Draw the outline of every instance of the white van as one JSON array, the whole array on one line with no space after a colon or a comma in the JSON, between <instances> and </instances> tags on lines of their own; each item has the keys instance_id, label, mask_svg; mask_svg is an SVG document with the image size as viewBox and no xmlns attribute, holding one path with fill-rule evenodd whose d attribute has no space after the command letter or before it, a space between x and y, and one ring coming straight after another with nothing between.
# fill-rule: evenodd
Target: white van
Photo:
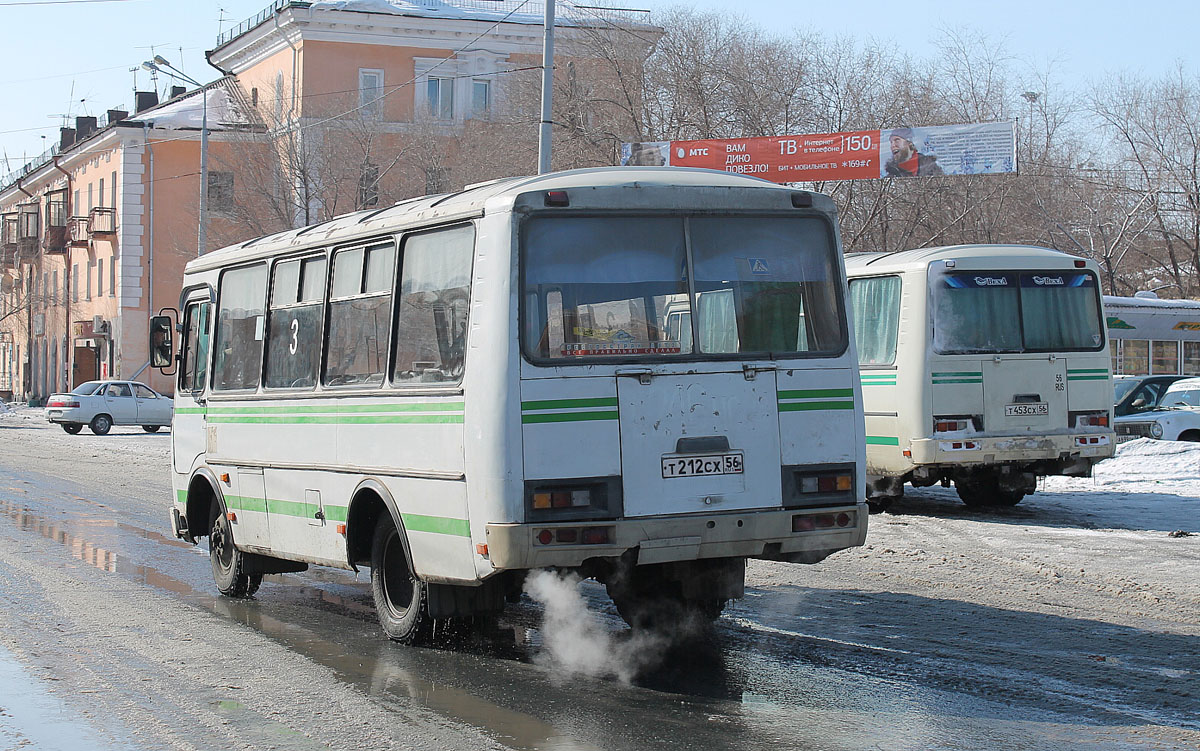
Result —
<instances>
[{"instance_id":1,"label":"white van","mask_svg":"<svg viewBox=\"0 0 1200 751\"><path fill-rule=\"evenodd\" d=\"M884 253L851 254L846 262L863 389L867 451L868 499L874 509L882 509L901 496L906 482L919 487L953 482L961 499L969 506L1013 505L1035 490L1039 475L1089 475L1093 464L1114 452L1110 362L1096 266L1092 262L1045 248L997 245L963 245Z\"/></svg>"}]
</instances>

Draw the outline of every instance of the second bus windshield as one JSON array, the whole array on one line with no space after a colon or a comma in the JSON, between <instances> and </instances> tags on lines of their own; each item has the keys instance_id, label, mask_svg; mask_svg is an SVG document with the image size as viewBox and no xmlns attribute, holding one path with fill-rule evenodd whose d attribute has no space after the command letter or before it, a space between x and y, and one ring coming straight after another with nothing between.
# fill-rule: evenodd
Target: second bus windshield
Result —
<instances>
[{"instance_id":1,"label":"second bus windshield","mask_svg":"<svg viewBox=\"0 0 1200 751\"><path fill-rule=\"evenodd\" d=\"M568 360L582 357L612 359L647 356L720 355L755 353L786 356L801 353L839 354L845 347L845 327L837 293L838 284L827 226L817 218L707 217L542 217L529 220L523 232L524 316L526 353L535 359ZM695 281L689 281L688 249Z\"/></svg>"}]
</instances>

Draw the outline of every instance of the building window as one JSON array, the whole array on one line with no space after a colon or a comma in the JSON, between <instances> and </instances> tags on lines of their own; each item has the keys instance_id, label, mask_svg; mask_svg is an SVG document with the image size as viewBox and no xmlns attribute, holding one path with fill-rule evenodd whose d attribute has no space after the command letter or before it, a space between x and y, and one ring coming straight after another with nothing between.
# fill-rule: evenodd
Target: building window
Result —
<instances>
[{"instance_id":1,"label":"building window","mask_svg":"<svg viewBox=\"0 0 1200 751\"><path fill-rule=\"evenodd\" d=\"M94 199L94 184L89 183L87 187L87 209L89 212L95 206Z\"/></svg>"},{"instance_id":2,"label":"building window","mask_svg":"<svg viewBox=\"0 0 1200 751\"><path fill-rule=\"evenodd\" d=\"M252 106L257 107L259 102L258 91L257 87L251 87L251 100Z\"/></svg>"},{"instance_id":3,"label":"building window","mask_svg":"<svg viewBox=\"0 0 1200 751\"><path fill-rule=\"evenodd\" d=\"M360 176L357 205L359 209L378 206L379 198L378 182L379 178L379 166L367 163L363 166Z\"/></svg>"},{"instance_id":4,"label":"building window","mask_svg":"<svg viewBox=\"0 0 1200 751\"><path fill-rule=\"evenodd\" d=\"M435 119L450 120L454 118L453 99L453 88L454 80L447 78L431 78L427 80L426 93L427 103L430 115Z\"/></svg>"},{"instance_id":5,"label":"building window","mask_svg":"<svg viewBox=\"0 0 1200 751\"><path fill-rule=\"evenodd\" d=\"M99 206L104 208L105 188L105 182L104 178L100 178L99 181L98 194Z\"/></svg>"},{"instance_id":6,"label":"building window","mask_svg":"<svg viewBox=\"0 0 1200 751\"><path fill-rule=\"evenodd\" d=\"M73 193L73 202L72 207L73 211L73 215L78 216L82 215L80 201L80 189L76 188Z\"/></svg>"},{"instance_id":7,"label":"building window","mask_svg":"<svg viewBox=\"0 0 1200 751\"><path fill-rule=\"evenodd\" d=\"M362 117L370 119L379 119L382 115L384 74L382 70L374 69L359 69L359 104Z\"/></svg>"},{"instance_id":8,"label":"building window","mask_svg":"<svg viewBox=\"0 0 1200 751\"><path fill-rule=\"evenodd\" d=\"M104 292L104 262L102 258L97 258L97 296L103 296Z\"/></svg>"},{"instance_id":9,"label":"building window","mask_svg":"<svg viewBox=\"0 0 1200 751\"><path fill-rule=\"evenodd\" d=\"M116 171L112 171L110 175L110 186L111 198L110 205L115 208L117 205L117 188Z\"/></svg>"},{"instance_id":10,"label":"building window","mask_svg":"<svg viewBox=\"0 0 1200 751\"><path fill-rule=\"evenodd\" d=\"M54 270L52 276L51 299L51 304L57 304L58 300L59 279L57 270Z\"/></svg>"},{"instance_id":11,"label":"building window","mask_svg":"<svg viewBox=\"0 0 1200 751\"><path fill-rule=\"evenodd\" d=\"M77 263L72 266L72 277L71 281L72 291L72 302L78 302L79 297L78 293L79 275L79 266Z\"/></svg>"},{"instance_id":12,"label":"building window","mask_svg":"<svg viewBox=\"0 0 1200 751\"><path fill-rule=\"evenodd\" d=\"M491 102L490 82L486 80L479 80L477 79L472 81L472 117L482 119L486 119L490 116Z\"/></svg>"},{"instance_id":13,"label":"building window","mask_svg":"<svg viewBox=\"0 0 1200 751\"><path fill-rule=\"evenodd\" d=\"M210 171L208 175L207 191L208 195L208 210L219 212L232 212L234 206L233 195L234 176L232 172L216 171Z\"/></svg>"},{"instance_id":14,"label":"building window","mask_svg":"<svg viewBox=\"0 0 1200 751\"><path fill-rule=\"evenodd\" d=\"M85 300L91 300L92 296L92 263L89 259L87 263L86 273L86 277Z\"/></svg>"},{"instance_id":15,"label":"building window","mask_svg":"<svg viewBox=\"0 0 1200 751\"><path fill-rule=\"evenodd\" d=\"M109 269L109 296L115 296L116 277L115 264L115 258L110 258Z\"/></svg>"},{"instance_id":16,"label":"building window","mask_svg":"<svg viewBox=\"0 0 1200 751\"><path fill-rule=\"evenodd\" d=\"M274 108L276 123L282 122L282 118L284 102L284 83L282 71L278 71L276 76L274 86L274 93L275 97Z\"/></svg>"}]
</instances>

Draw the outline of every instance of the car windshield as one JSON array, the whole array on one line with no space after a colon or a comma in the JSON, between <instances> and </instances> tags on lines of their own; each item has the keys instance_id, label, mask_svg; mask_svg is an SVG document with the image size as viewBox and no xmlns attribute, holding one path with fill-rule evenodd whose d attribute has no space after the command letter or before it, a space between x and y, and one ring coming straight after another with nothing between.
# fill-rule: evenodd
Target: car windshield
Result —
<instances>
[{"instance_id":1,"label":"car windshield","mask_svg":"<svg viewBox=\"0 0 1200 751\"><path fill-rule=\"evenodd\" d=\"M1168 407L1200 407L1200 388L1190 388L1173 391L1167 391L1162 400L1162 405Z\"/></svg>"},{"instance_id":2,"label":"car windshield","mask_svg":"<svg viewBox=\"0 0 1200 751\"><path fill-rule=\"evenodd\" d=\"M659 357L758 354L774 356L836 355L845 349L846 326L840 306L834 251L825 222L811 218L725 217L538 217L527 222L524 229L525 352L535 360L602 358L609 361L648 356Z\"/></svg>"},{"instance_id":3,"label":"car windshield","mask_svg":"<svg viewBox=\"0 0 1200 751\"><path fill-rule=\"evenodd\" d=\"M93 394L101 382L97 381L90 381L81 384L72 390L70 393L78 395L89 395Z\"/></svg>"},{"instance_id":4,"label":"car windshield","mask_svg":"<svg viewBox=\"0 0 1200 751\"><path fill-rule=\"evenodd\" d=\"M1054 351L1094 351L1103 347L1103 332L1095 277L1089 272L982 272L953 272L931 277L935 348L942 353L1046 352Z\"/></svg>"},{"instance_id":5,"label":"car windshield","mask_svg":"<svg viewBox=\"0 0 1200 751\"><path fill-rule=\"evenodd\" d=\"M1114 382L1114 404L1120 403L1137 385L1138 381L1134 379L1116 379Z\"/></svg>"}]
</instances>

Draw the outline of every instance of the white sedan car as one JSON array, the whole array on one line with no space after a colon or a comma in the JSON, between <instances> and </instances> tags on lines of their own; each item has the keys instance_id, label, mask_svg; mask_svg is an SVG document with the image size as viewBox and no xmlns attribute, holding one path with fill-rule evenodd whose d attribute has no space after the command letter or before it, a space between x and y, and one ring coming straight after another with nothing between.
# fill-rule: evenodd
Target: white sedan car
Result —
<instances>
[{"instance_id":1,"label":"white sedan car","mask_svg":"<svg viewBox=\"0 0 1200 751\"><path fill-rule=\"evenodd\" d=\"M68 434L78 434L85 424L97 435L106 435L114 425L140 425L146 432L155 432L160 428L171 424L173 413L173 403L171 398L159 394L141 382L116 380L84 382L69 393L51 395L46 402L46 416L49 422L60 424Z\"/></svg>"}]
</instances>

